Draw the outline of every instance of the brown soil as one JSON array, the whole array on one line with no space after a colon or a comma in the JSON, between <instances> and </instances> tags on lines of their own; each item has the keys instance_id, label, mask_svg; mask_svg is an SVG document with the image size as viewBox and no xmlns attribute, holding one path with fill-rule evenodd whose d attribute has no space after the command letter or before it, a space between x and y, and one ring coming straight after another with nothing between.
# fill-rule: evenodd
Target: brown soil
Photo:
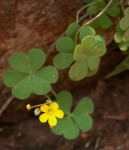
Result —
<instances>
[{"instance_id":1,"label":"brown soil","mask_svg":"<svg viewBox=\"0 0 129 150\"><path fill-rule=\"evenodd\" d=\"M27 112L24 106L23 112L18 113L14 108L15 116L10 115L12 114L7 115L9 108L5 111L4 116L8 120L12 120L12 122L1 122L0 133L0 150L66 150L64 149L71 150L129 150L129 104L128 106L129 100L129 90L128 92L129 86L129 71L120 75L107 80L102 80L97 82L93 87L86 91L86 87L83 88L73 92L75 102L83 96L87 95L93 99L95 106L95 111L93 115L94 119L94 125L91 131L86 134L84 133L80 133L80 137L78 139L70 141L66 140L61 136L57 136L52 134L48 126L41 124L38 120L38 118L34 117L33 112ZM25 102L21 102L25 107ZM15 100L11 103L15 103ZM20 122L19 118L22 118Z\"/></svg>"}]
</instances>

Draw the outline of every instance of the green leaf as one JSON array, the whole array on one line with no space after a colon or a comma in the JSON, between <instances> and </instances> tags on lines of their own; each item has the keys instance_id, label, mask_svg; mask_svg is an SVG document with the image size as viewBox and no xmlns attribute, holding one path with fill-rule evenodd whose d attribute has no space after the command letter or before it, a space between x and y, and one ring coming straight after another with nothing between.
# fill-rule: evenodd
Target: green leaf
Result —
<instances>
[{"instance_id":1,"label":"green leaf","mask_svg":"<svg viewBox=\"0 0 129 150\"><path fill-rule=\"evenodd\" d=\"M88 54L91 56L97 56L101 57L102 56L106 53L106 47L104 43L99 43L95 45L92 49L88 51Z\"/></svg>"},{"instance_id":2,"label":"green leaf","mask_svg":"<svg viewBox=\"0 0 129 150\"><path fill-rule=\"evenodd\" d=\"M66 69L67 68L72 64L73 60L73 54L71 53L60 53L56 55L54 59L54 66L55 66L59 69Z\"/></svg>"},{"instance_id":3,"label":"green leaf","mask_svg":"<svg viewBox=\"0 0 129 150\"><path fill-rule=\"evenodd\" d=\"M92 49L96 44L96 40L95 36L88 36L86 37L82 40L81 47L82 48L84 53L88 53L91 49L92 51Z\"/></svg>"},{"instance_id":4,"label":"green leaf","mask_svg":"<svg viewBox=\"0 0 129 150\"><path fill-rule=\"evenodd\" d=\"M88 36L83 39L81 43L82 44L77 45L74 52L74 60L76 60L76 61L71 67L69 73L69 77L73 80L78 81L76 80L80 80L87 76L91 76L91 75L96 73L99 67L100 59L100 57L104 55L106 52L106 45L105 41L101 36L97 35L98 36ZM89 74L88 72L89 70Z\"/></svg>"},{"instance_id":5,"label":"green leaf","mask_svg":"<svg viewBox=\"0 0 129 150\"><path fill-rule=\"evenodd\" d=\"M67 139L74 139L78 137L79 135L79 130L75 123L74 123L72 119L67 117L68 118L64 118L65 120L66 127L64 129L64 137Z\"/></svg>"},{"instance_id":6,"label":"green leaf","mask_svg":"<svg viewBox=\"0 0 129 150\"><path fill-rule=\"evenodd\" d=\"M81 44L81 47L79 48L83 49L80 51L83 52L86 57L87 55L90 56L101 56L105 54L106 50L105 41L104 42L101 38L101 41L99 36L89 36L85 38L84 38ZM80 50L76 50L76 48L74 53L75 53L74 57L75 56L79 54L75 54Z\"/></svg>"},{"instance_id":7,"label":"green leaf","mask_svg":"<svg viewBox=\"0 0 129 150\"><path fill-rule=\"evenodd\" d=\"M99 10L97 6L95 5L91 5L91 6L87 8L87 14L89 15L93 15L99 12Z\"/></svg>"},{"instance_id":8,"label":"green leaf","mask_svg":"<svg viewBox=\"0 0 129 150\"><path fill-rule=\"evenodd\" d=\"M74 115L87 114L89 114L93 113L94 109L94 107L93 103L90 98L86 97L83 98L79 101L77 106L75 108L73 112Z\"/></svg>"},{"instance_id":9,"label":"green leaf","mask_svg":"<svg viewBox=\"0 0 129 150\"><path fill-rule=\"evenodd\" d=\"M109 7L106 11L107 14L113 17L115 17L119 16L120 12L120 8L116 6L112 7Z\"/></svg>"},{"instance_id":10,"label":"green leaf","mask_svg":"<svg viewBox=\"0 0 129 150\"><path fill-rule=\"evenodd\" d=\"M125 16L128 16L129 14L129 7L127 7L124 11Z\"/></svg>"},{"instance_id":11,"label":"green leaf","mask_svg":"<svg viewBox=\"0 0 129 150\"><path fill-rule=\"evenodd\" d=\"M32 93L39 95L43 95L48 93L51 89L51 87L50 83L55 83L58 79L58 72L56 68L57 67L49 66L48 66L39 71L40 70L38 70L45 61L46 58L45 53L38 49L31 49L28 53L28 55L22 52L18 52L10 57L9 62L11 66L14 70L9 71L4 74L4 81L7 86L12 87L12 94L16 97L20 99L24 99L28 98L31 94ZM35 60L36 58L36 62Z\"/></svg>"},{"instance_id":12,"label":"green leaf","mask_svg":"<svg viewBox=\"0 0 129 150\"><path fill-rule=\"evenodd\" d=\"M122 51L126 51L128 48L127 44L125 43L120 43L119 46Z\"/></svg>"},{"instance_id":13,"label":"green leaf","mask_svg":"<svg viewBox=\"0 0 129 150\"><path fill-rule=\"evenodd\" d=\"M127 70L129 70L128 66L127 66L129 63L129 55L127 55L124 60L121 61L123 62L121 62L116 66L114 70L107 75L106 78L109 78L119 74Z\"/></svg>"},{"instance_id":14,"label":"green leaf","mask_svg":"<svg viewBox=\"0 0 129 150\"><path fill-rule=\"evenodd\" d=\"M56 100L59 105L61 110L63 110L65 114L69 114L71 109L72 103L72 96L70 92L66 91L62 91L58 93L56 97Z\"/></svg>"},{"instance_id":15,"label":"green leaf","mask_svg":"<svg viewBox=\"0 0 129 150\"><path fill-rule=\"evenodd\" d=\"M120 8L118 7L119 3L117 0L113 0L113 1L107 9L106 12L107 14L113 17L115 17L119 16L120 12Z\"/></svg>"},{"instance_id":16,"label":"green leaf","mask_svg":"<svg viewBox=\"0 0 129 150\"><path fill-rule=\"evenodd\" d=\"M31 74L36 71L42 66L46 59L46 57L43 51L40 50L35 48L32 48L28 53L28 55L26 55L26 54L22 52L18 52L13 55L9 58L9 63L12 68L17 71L24 73Z\"/></svg>"},{"instance_id":17,"label":"green leaf","mask_svg":"<svg viewBox=\"0 0 129 150\"><path fill-rule=\"evenodd\" d=\"M20 81L16 84L13 86L12 93L15 97L20 99L24 99L28 98L31 94L32 93L39 95L43 95L48 93L51 89L50 83L37 77L33 75L30 75Z\"/></svg>"},{"instance_id":18,"label":"green leaf","mask_svg":"<svg viewBox=\"0 0 129 150\"><path fill-rule=\"evenodd\" d=\"M35 94L40 95L44 95L48 93L51 89L50 83L44 80L43 80L40 78L33 76L31 76L31 80L32 84L31 82L32 90L32 92Z\"/></svg>"},{"instance_id":19,"label":"green leaf","mask_svg":"<svg viewBox=\"0 0 129 150\"><path fill-rule=\"evenodd\" d=\"M123 36L126 41L129 41L129 27L125 32Z\"/></svg>"},{"instance_id":20,"label":"green leaf","mask_svg":"<svg viewBox=\"0 0 129 150\"><path fill-rule=\"evenodd\" d=\"M63 135L63 131L65 127L65 125L64 118L62 119L57 119L57 125L52 128L51 128L53 133L57 135Z\"/></svg>"},{"instance_id":21,"label":"green leaf","mask_svg":"<svg viewBox=\"0 0 129 150\"><path fill-rule=\"evenodd\" d=\"M66 35L72 38L74 38L78 30L79 30L80 26L77 22L72 22L74 23L71 23L68 27L66 31Z\"/></svg>"},{"instance_id":22,"label":"green leaf","mask_svg":"<svg viewBox=\"0 0 129 150\"><path fill-rule=\"evenodd\" d=\"M95 71L96 67L97 69L100 63L100 58L96 56L88 56L87 58L87 62L89 69L93 71L94 69Z\"/></svg>"},{"instance_id":23,"label":"green leaf","mask_svg":"<svg viewBox=\"0 0 129 150\"><path fill-rule=\"evenodd\" d=\"M83 131L85 132L89 130L90 129L91 129L93 122L92 117L88 115L91 114L93 112L94 108L94 106L92 102L89 98L85 97L81 99L78 103L78 105L77 105L72 113L72 117L76 123L79 128Z\"/></svg>"},{"instance_id":24,"label":"green leaf","mask_svg":"<svg viewBox=\"0 0 129 150\"><path fill-rule=\"evenodd\" d=\"M9 87L13 87L15 85L27 76L26 74L20 73L16 71L12 70L9 70L11 71L7 71L4 75L3 78L5 85Z\"/></svg>"},{"instance_id":25,"label":"green leaf","mask_svg":"<svg viewBox=\"0 0 129 150\"><path fill-rule=\"evenodd\" d=\"M25 99L31 95L32 91L32 87L31 80L30 76L28 77L27 77L22 80L17 84L13 87L12 92L13 95L17 98L21 99Z\"/></svg>"},{"instance_id":26,"label":"green leaf","mask_svg":"<svg viewBox=\"0 0 129 150\"><path fill-rule=\"evenodd\" d=\"M93 120L91 116L87 114L78 115L74 115L73 113L72 119L73 118L77 125L80 129L81 131L85 132L89 131L92 127L93 123Z\"/></svg>"},{"instance_id":27,"label":"green leaf","mask_svg":"<svg viewBox=\"0 0 129 150\"><path fill-rule=\"evenodd\" d=\"M98 45L100 43L106 45L105 38L104 40L103 36L100 35L96 35L96 40ZM105 45L105 47L106 47L106 46Z\"/></svg>"},{"instance_id":28,"label":"green leaf","mask_svg":"<svg viewBox=\"0 0 129 150\"><path fill-rule=\"evenodd\" d=\"M38 77L39 77L44 80L50 83L52 83L52 84L57 82L58 78L58 73L57 69L53 66L49 66L45 67L41 70L36 73L35 75Z\"/></svg>"},{"instance_id":29,"label":"green leaf","mask_svg":"<svg viewBox=\"0 0 129 150\"><path fill-rule=\"evenodd\" d=\"M29 62L32 72L34 72L38 70L44 63L46 61L46 57L44 53L44 52L39 49L35 48L34 48L30 49L30 51L28 52L28 56Z\"/></svg>"},{"instance_id":30,"label":"green leaf","mask_svg":"<svg viewBox=\"0 0 129 150\"><path fill-rule=\"evenodd\" d=\"M72 113L69 112L71 107L71 105L67 114L67 116L65 113L65 117L57 120L57 125L52 128L52 132L58 135L62 135L67 139L74 139L78 137L79 135L79 129L84 132L88 131L92 126L93 122L93 120L91 116L88 114L91 114L93 112L94 108L94 106L92 102L89 98L85 97L80 100ZM59 102L65 101L64 102L66 103L62 103L61 106L67 106L68 102L63 99L65 93L66 96L66 93L72 95L67 91L62 91L61 93L60 91L61 97L61 99L59 96ZM70 99L67 97L68 99L66 100Z\"/></svg>"},{"instance_id":31,"label":"green leaf","mask_svg":"<svg viewBox=\"0 0 129 150\"><path fill-rule=\"evenodd\" d=\"M127 30L125 29L129 28L129 18L125 16L126 17L123 17L120 21L120 28L123 30Z\"/></svg>"},{"instance_id":32,"label":"green leaf","mask_svg":"<svg viewBox=\"0 0 129 150\"><path fill-rule=\"evenodd\" d=\"M83 53L83 51L81 47L81 44L80 44L76 46L74 53L74 60L78 61L81 60L85 59L86 57Z\"/></svg>"},{"instance_id":33,"label":"green leaf","mask_svg":"<svg viewBox=\"0 0 129 150\"><path fill-rule=\"evenodd\" d=\"M75 48L75 44L71 38L69 37L63 37L59 39L58 39L56 43L56 48L59 52L70 53L68 52L73 52Z\"/></svg>"},{"instance_id":34,"label":"green leaf","mask_svg":"<svg viewBox=\"0 0 129 150\"><path fill-rule=\"evenodd\" d=\"M52 128L52 130L55 134L59 135L63 134L63 136L67 139L71 140L77 138L79 135L79 129L78 128L71 118L67 117L64 118L59 120L58 121L58 122L56 126ZM62 132L61 130L62 128Z\"/></svg>"},{"instance_id":35,"label":"green leaf","mask_svg":"<svg viewBox=\"0 0 129 150\"><path fill-rule=\"evenodd\" d=\"M75 60L79 60L86 59L87 55L89 55L89 52L92 51L92 50L96 44L96 40L95 36L89 36L85 37L82 41L81 44L77 45L74 52L74 58Z\"/></svg>"},{"instance_id":36,"label":"green leaf","mask_svg":"<svg viewBox=\"0 0 129 150\"><path fill-rule=\"evenodd\" d=\"M101 28L106 29L110 27L111 27L112 23L112 21L104 12L99 18L99 23Z\"/></svg>"},{"instance_id":37,"label":"green leaf","mask_svg":"<svg viewBox=\"0 0 129 150\"><path fill-rule=\"evenodd\" d=\"M97 73L99 67L94 70L93 71L89 69L88 72L87 77L90 77Z\"/></svg>"},{"instance_id":38,"label":"green leaf","mask_svg":"<svg viewBox=\"0 0 129 150\"><path fill-rule=\"evenodd\" d=\"M9 63L12 68L17 71L24 73L30 73L29 62L29 61L26 54L22 52L18 52L14 54L9 58Z\"/></svg>"},{"instance_id":39,"label":"green leaf","mask_svg":"<svg viewBox=\"0 0 129 150\"><path fill-rule=\"evenodd\" d=\"M97 18L97 19L89 24L92 28L97 29L99 28L99 18Z\"/></svg>"},{"instance_id":40,"label":"green leaf","mask_svg":"<svg viewBox=\"0 0 129 150\"><path fill-rule=\"evenodd\" d=\"M93 5L89 6L87 10L87 14L92 15L93 15L97 13L103 9L106 3L103 1L99 1Z\"/></svg>"},{"instance_id":41,"label":"green leaf","mask_svg":"<svg viewBox=\"0 0 129 150\"><path fill-rule=\"evenodd\" d=\"M82 27L80 30L80 41L81 41L87 36L91 35L95 35L95 31L92 27L88 26L84 26L86 27Z\"/></svg>"},{"instance_id":42,"label":"green leaf","mask_svg":"<svg viewBox=\"0 0 129 150\"><path fill-rule=\"evenodd\" d=\"M123 38L123 34L120 32L116 32L114 36L114 40L118 43L122 42Z\"/></svg>"},{"instance_id":43,"label":"green leaf","mask_svg":"<svg viewBox=\"0 0 129 150\"><path fill-rule=\"evenodd\" d=\"M83 79L85 76L86 78L86 76L88 72L87 63L86 65L86 60L81 60L76 62L71 66L71 67L69 71L69 76L72 80L77 81Z\"/></svg>"}]
</instances>

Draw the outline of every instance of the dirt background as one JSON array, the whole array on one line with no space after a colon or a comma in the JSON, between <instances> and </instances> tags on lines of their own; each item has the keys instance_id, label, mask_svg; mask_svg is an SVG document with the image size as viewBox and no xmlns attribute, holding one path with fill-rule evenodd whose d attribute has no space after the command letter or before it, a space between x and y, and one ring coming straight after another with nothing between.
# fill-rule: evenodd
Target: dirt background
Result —
<instances>
[{"instance_id":1,"label":"dirt background","mask_svg":"<svg viewBox=\"0 0 129 150\"><path fill-rule=\"evenodd\" d=\"M0 117L0 150L53 150L51 149L60 150L111 150L129 150L129 108L128 101L129 103L129 91L128 93L129 85L129 72L126 72L116 77L106 80L104 79L105 75L111 71L123 58L123 55L118 51L109 51L102 59L99 71L93 78L87 78L79 82L74 83L68 78L67 73L68 70L60 71L60 78L58 82L54 87L57 92L61 89L67 89L71 90L74 96L74 102L76 103L82 96L88 96L92 98L95 105L95 111L93 115L94 119L94 125L91 131L86 134L81 132L78 139L70 141L64 139L64 138L53 135L47 125L42 125L38 120L38 118L34 117L33 112L28 112L25 107L27 103L37 104L42 102L44 97L38 97L34 95L25 101L20 101L14 98L9 106ZM27 51L33 47L41 48L47 54L48 60L45 64L52 64L52 60L56 52L54 48L55 40L59 38L64 32L68 25L75 20L75 15L78 9L84 5L83 1L77 0L72 1L72 0L19 0L0 0L0 109L6 101L11 97L11 91L4 86L2 79L4 72L9 68L8 61L8 57L15 52L20 50ZM105 31L104 35L107 40L107 45L111 44L114 27L109 31ZM83 14L85 18L85 14Z\"/></svg>"}]
</instances>

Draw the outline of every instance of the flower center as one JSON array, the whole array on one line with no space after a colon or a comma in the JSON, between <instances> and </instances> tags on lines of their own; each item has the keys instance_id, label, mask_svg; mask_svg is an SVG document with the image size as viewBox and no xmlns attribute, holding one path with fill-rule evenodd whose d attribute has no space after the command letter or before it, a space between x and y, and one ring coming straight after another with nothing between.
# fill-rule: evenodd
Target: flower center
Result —
<instances>
[{"instance_id":1,"label":"flower center","mask_svg":"<svg viewBox=\"0 0 129 150\"><path fill-rule=\"evenodd\" d=\"M49 109L48 112L49 115L53 115L53 110L51 109Z\"/></svg>"}]
</instances>

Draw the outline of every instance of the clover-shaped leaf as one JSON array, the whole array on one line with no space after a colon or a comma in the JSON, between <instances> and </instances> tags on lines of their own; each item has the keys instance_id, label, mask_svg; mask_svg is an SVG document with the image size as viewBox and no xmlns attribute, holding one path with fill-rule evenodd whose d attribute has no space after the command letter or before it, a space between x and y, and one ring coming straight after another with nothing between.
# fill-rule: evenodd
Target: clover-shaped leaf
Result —
<instances>
[{"instance_id":1,"label":"clover-shaped leaf","mask_svg":"<svg viewBox=\"0 0 129 150\"><path fill-rule=\"evenodd\" d=\"M96 69L92 71L93 70L88 69L88 72L86 76L89 77L90 77L97 73L97 72L99 68L99 65L97 69L96 67Z\"/></svg>"},{"instance_id":2,"label":"clover-shaped leaf","mask_svg":"<svg viewBox=\"0 0 129 150\"><path fill-rule=\"evenodd\" d=\"M63 91L59 93L58 94L56 99L60 107L65 113L65 117L62 119L58 119L58 122L56 126L52 128L52 130L55 134L59 135L63 135L66 139L74 139L79 136L79 131L87 132L92 126L93 121L91 116L90 115L93 111L94 110L94 106L92 102L89 98L86 97L81 99L78 103L73 112L71 112L72 100L72 95L67 91Z\"/></svg>"},{"instance_id":3,"label":"clover-shaped leaf","mask_svg":"<svg viewBox=\"0 0 129 150\"><path fill-rule=\"evenodd\" d=\"M12 94L16 97L20 99L24 99L28 98L31 94L32 93L39 95L43 95L48 93L51 89L51 87L50 83L54 83L57 81L58 77L58 73L56 68L52 66L48 66L43 68L44 69L40 69L41 67L44 63L46 59L44 52L36 48L32 48L26 55L24 52L18 52L10 57L9 60L10 67L15 70L12 70L8 71L5 73L3 78L6 85L7 86L12 88Z\"/></svg>"},{"instance_id":4,"label":"clover-shaped leaf","mask_svg":"<svg viewBox=\"0 0 129 150\"><path fill-rule=\"evenodd\" d=\"M68 53L73 52L75 47L75 43L73 41L70 37L64 36L66 37L61 37L61 38L57 40L56 47L56 49L60 52Z\"/></svg>"},{"instance_id":5,"label":"clover-shaped leaf","mask_svg":"<svg viewBox=\"0 0 129 150\"><path fill-rule=\"evenodd\" d=\"M57 125L53 128L52 127L52 132L56 134L57 135L63 135L65 138L71 140L69 139L74 139L78 137L79 135L79 129L70 117L65 117L62 119L58 119L58 121Z\"/></svg>"},{"instance_id":6,"label":"clover-shaped leaf","mask_svg":"<svg viewBox=\"0 0 129 150\"><path fill-rule=\"evenodd\" d=\"M128 50L129 46L128 42L129 44L129 20L128 22L129 14L129 8L127 8L126 10L125 8L124 14L125 16L121 18L120 22L119 23L116 28L116 33L114 35L114 40L117 42L115 43L119 43L119 46L120 50L124 51Z\"/></svg>"},{"instance_id":7,"label":"clover-shaped leaf","mask_svg":"<svg viewBox=\"0 0 129 150\"><path fill-rule=\"evenodd\" d=\"M72 64L73 60L73 54L71 53L60 53L56 55L54 59L54 65L59 69L64 69L68 67Z\"/></svg>"},{"instance_id":8,"label":"clover-shaped leaf","mask_svg":"<svg viewBox=\"0 0 129 150\"><path fill-rule=\"evenodd\" d=\"M66 30L66 34L68 37L75 38L75 36L80 27L80 25L76 22L74 22L70 24Z\"/></svg>"},{"instance_id":9,"label":"clover-shaped leaf","mask_svg":"<svg viewBox=\"0 0 129 150\"><path fill-rule=\"evenodd\" d=\"M75 108L73 112L72 113L72 117L76 123L78 127L79 127L81 131L86 132L90 129L91 129L93 123L93 119L92 118L89 114L93 113L94 107L93 103L92 102L89 98L84 97L84 98L81 99L78 104Z\"/></svg>"},{"instance_id":10,"label":"clover-shaped leaf","mask_svg":"<svg viewBox=\"0 0 129 150\"><path fill-rule=\"evenodd\" d=\"M129 40L129 28L124 32L123 39L124 37L124 41L128 42Z\"/></svg>"},{"instance_id":11,"label":"clover-shaped leaf","mask_svg":"<svg viewBox=\"0 0 129 150\"><path fill-rule=\"evenodd\" d=\"M64 69L68 67L72 64L73 60L73 52L75 48L75 44L72 39L72 38L66 36L61 38L57 41L56 46L58 52L59 52L55 57L53 61L54 65L59 69Z\"/></svg>"},{"instance_id":12,"label":"clover-shaped leaf","mask_svg":"<svg viewBox=\"0 0 129 150\"><path fill-rule=\"evenodd\" d=\"M125 15L120 21L120 28L123 30L127 30L125 29L129 28L129 20L128 22L129 14L129 8L127 8L126 10L125 8L124 15Z\"/></svg>"},{"instance_id":13,"label":"clover-shaped leaf","mask_svg":"<svg viewBox=\"0 0 129 150\"><path fill-rule=\"evenodd\" d=\"M103 9L106 3L102 0L102 1L97 0L99 1L94 4L89 6L87 10L87 14L89 15L93 15L97 13Z\"/></svg>"},{"instance_id":14,"label":"clover-shaped leaf","mask_svg":"<svg viewBox=\"0 0 129 150\"><path fill-rule=\"evenodd\" d=\"M108 8L107 7L106 13L112 17L116 17L119 16L120 12L119 2L117 0L113 0L113 1Z\"/></svg>"},{"instance_id":15,"label":"clover-shaped leaf","mask_svg":"<svg viewBox=\"0 0 129 150\"><path fill-rule=\"evenodd\" d=\"M112 21L109 16L105 13L103 13L99 19L98 17L99 21L99 24L102 29L106 29L112 26Z\"/></svg>"},{"instance_id":16,"label":"clover-shaped leaf","mask_svg":"<svg viewBox=\"0 0 129 150\"><path fill-rule=\"evenodd\" d=\"M85 60L79 60L81 61L76 61L71 67L69 73L69 77L73 80L75 81L83 79L85 76L86 78L86 76L88 73L88 69L87 64Z\"/></svg>"},{"instance_id":17,"label":"clover-shaped leaf","mask_svg":"<svg viewBox=\"0 0 129 150\"><path fill-rule=\"evenodd\" d=\"M69 73L69 75L71 79L77 81L75 80L80 80L87 76L89 76L97 71L100 63L100 57L104 55L106 51L106 47L104 39L100 36L99 35L95 36L88 36L86 37L82 40L81 44L77 45L74 52L74 58L75 62L71 67ZM90 71L90 73L87 72Z\"/></svg>"},{"instance_id":18,"label":"clover-shaped leaf","mask_svg":"<svg viewBox=\"0 0 129 150\"><path fill-rule=\"evenodd\" d=\"M80 41L81 41L87 36L91 35L95 35L95 31L92 27L88 26L84 26L86 27L82 27L80 30Z\"/></svg>"},{"instance_id":19,"label":"clover-shaped leaf","mask_svg":"<svg viewBox=\"0 0 129 150\"><path fill-rule=\"evenodd\" d=\"M122 30L126 30L129 26L129 21L128 20L129 16L126 16L122 18L120 22L120 27Z\"/></svg>"},{"instance_id":20,"label":"clover-shaped leaf","mask_svg":"<svg viewBox=\"0 0 129 150\"><path fill-rule=\"evenodd\" d=\"M71 111L72 101L73 98L71 93L67 91L61 91L61 92L57 94L56 99L56 100L59 105L61 109L61 111L62 109L65 115L67 114Z\"/></svg>"},{"instance_id":21,"label":"clover-shaped leaf","mask_svg":"<svg viewBox=\"0 0 129 150\"><path fill-rule=\"evenodd\" d=\"M97 28L99 27L103 29L107 29L107 28L111 27L112 23L112 21L110 17L115 17L119 16L120 12L119 4L118 1L114 0L102 15L97 18L92 24L91 22L91 26L95 27L93 28ZM89 6L87 10L87 13L90 15L95 15L101 11L103 10L103 9L106 5L106 3L102 0L103 1L98 1L98 2L94 4Z\"/></svg>"},{"instance_id":22,"label":"clover-shaped leaf","mask_svg":"<svg viewBox=\"0 0 129 150\"><path fill-rule=\"evenodd\" d=\"M117 44L118 43L119 43L123 41L123 33L121 32L116 32L114 36L114 38Z\"/></svg>"}]
</instances>

